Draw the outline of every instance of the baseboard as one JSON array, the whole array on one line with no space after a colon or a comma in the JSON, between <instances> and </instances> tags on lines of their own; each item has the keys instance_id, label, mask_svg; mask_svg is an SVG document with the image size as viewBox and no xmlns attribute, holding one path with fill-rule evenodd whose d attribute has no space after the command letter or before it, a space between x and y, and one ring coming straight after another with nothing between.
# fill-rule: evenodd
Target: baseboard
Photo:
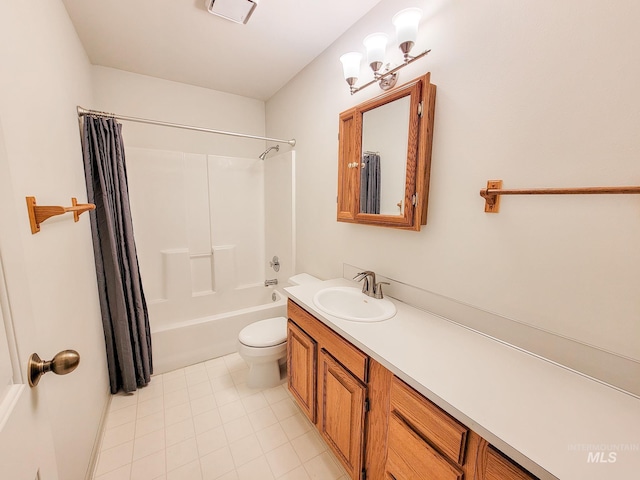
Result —
<instances>
[{"instance_id":1,"label":"baseboard","mask_svg":"<svg viewBox=\"0 0 640 480\"><path fill-rule=\"evenodd\" d=\"M104 435L104 432L107 418L110 408L112 397L110 390L107 390L107 396L100 420L99 427L97 431L85 477L85 480L93 480L95 476L95 472Z\"/></svg>"}]
</instances>

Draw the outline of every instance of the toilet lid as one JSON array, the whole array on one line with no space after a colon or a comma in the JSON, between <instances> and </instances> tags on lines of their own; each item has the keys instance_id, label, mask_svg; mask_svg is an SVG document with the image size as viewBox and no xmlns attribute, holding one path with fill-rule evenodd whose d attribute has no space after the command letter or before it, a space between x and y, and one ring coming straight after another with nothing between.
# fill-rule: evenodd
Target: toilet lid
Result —
<instances>
[{"instance_id":1,"label":"toilet lid","mask_svg":"<svg viewBox=\"0 0 640 480\"><path fill-rule=\"evenodd\" d=\"M239 341L247 346L260 347L266 347L278 345L286 341L287 335L287 321L285 317L276 317L263 320L253 323L242 329L239 335Z\"/></svg>"}]
</instances>

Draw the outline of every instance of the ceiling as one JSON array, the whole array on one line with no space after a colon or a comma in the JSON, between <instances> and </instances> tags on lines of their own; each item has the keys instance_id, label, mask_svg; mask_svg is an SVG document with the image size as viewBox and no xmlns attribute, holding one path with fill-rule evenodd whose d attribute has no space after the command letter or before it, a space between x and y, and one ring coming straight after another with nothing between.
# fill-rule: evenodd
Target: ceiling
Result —
<instances>
[{"instance_id":1,"label":"ceiling","mask_svg":"<svg viewBox=\"0 0 640 480\"><path fill-rule=\"evenodd\" d=\"M203 87L262 100L267 100L381 0L258 0L258 5L247 24L238 24L209 13L205 6L205 0L62 0L92 64L99 65Z\"/></svg>"}]
</instances>

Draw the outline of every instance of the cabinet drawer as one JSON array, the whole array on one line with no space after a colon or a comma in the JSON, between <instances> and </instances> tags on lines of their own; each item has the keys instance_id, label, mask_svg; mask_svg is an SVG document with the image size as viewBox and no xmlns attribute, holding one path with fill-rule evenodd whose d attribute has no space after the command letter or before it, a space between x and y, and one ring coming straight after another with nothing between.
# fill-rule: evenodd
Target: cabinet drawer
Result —
<instances>
[{"instance_id":1,"label":"cabinet drawer","mask_svg":"<svg viewBox=\"0 0 640 480\"><path fill-rule=\"evenodd\" d=\"M534 476L490 446L489 446L487 450L485 462L485 468L483 480L536 480L537 477Z\"/></svg>"},{"instance_id":2,"label":"cabinet drawer","mask_svg":"<svg viewBox=\"0 0 640 480\"><path fill-rule=\"evenodd\" d=\"M468 432L467 428L431 402L422 396L396 377L392 379L391 396L391 411L396 413L402 418L418 433L432 444L435 448L452 461L460 465L463 465Z\"/></svg>"},{"instance_id":3,"label":"cabinet drawer","mask_svg":"<svg viewBox=\"0 0 640 480\"><path fill-rule=\"evenodd\" d=\"M356 378L365 383L367 382L368 360L368 356L357 348L334 332L329 328L294 302L290 300L288 302L288 317L311 337L323 348L327 350L332 356L352 373Z\"/></svg>"},{"instance_id":4,"label":"cabinet drawer","mask_svg":"<svg viewBox=\"0 0 640 480\"><path fill-rule=\"evenodd\" d=\"M448 461L412 430L397 414L393 413L390 418L389 428L387 466L386 465L387 474L396 480L462 480L463 472Z\"/></svg>"}]
</instances>

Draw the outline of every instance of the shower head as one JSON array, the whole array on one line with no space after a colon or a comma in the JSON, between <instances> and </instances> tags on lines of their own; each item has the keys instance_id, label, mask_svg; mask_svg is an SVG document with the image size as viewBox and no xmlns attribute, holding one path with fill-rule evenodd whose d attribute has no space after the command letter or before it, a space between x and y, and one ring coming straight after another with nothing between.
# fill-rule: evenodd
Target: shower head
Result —
<instances>
[{"instance_id":1,"label":"shower head","mask_svg":"<svg viewBox=\"0 0 640 480\"><path fill-rule=\"evenodd\" d=\"M260 159L264 161L267 155L270 151L274 149L278 152L279 150L279 145L274 146L270 147L261 154L259 156Z\"/></svg>"}]
</instances>

